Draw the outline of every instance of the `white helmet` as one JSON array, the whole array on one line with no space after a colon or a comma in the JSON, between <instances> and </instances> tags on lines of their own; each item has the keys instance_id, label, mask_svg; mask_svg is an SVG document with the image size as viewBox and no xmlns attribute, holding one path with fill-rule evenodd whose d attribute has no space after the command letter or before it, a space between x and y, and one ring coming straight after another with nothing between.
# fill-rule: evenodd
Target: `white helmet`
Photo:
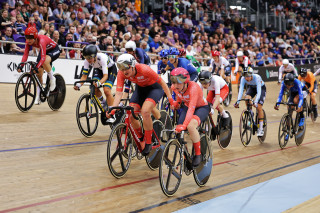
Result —
<instances>
[{"instance_id":1,"label":"white helmet","mask_svg":"<svg viewBox=\"0 0 320 213\"><path fill-rule=\"evenodd\" d=\"M130 68L129 66L134 67L135 67L136 63L136 59L130 54L125 53L125 54L120 55L117 60L117 63L116 63L119 70L126 70Z\"/></svg>"},{"instance_id":2,"label":"white helmet","mask_svg":"<svg viewBox=\"0 0 320 213\"><path fill-rule=\"evenodd\" d=\"M132 49L134 52L136 49L136 43L133 41L128 41L125 45L125 49Z\"/></svg>"},{"instance_id":3,"label":"white helmet","mask_svg":"<svg viewBox=\"0 0 320 213\"><path fill-rule=\"evenodd\" d=\"M283 59L282 63L284 64L282 65L288 65L289 64L289 60L287 59Z\"/></svg>"},{"instance_id":4,"label":"white helmet","mask_svg":"<svg viewBox=\"0 0 320 213\"><path fill-rule=\"evenodd\" d=\"M244 55L242 51L238 51L237 53L237 57L240 57Z\"/></svg>"}]
</instances>

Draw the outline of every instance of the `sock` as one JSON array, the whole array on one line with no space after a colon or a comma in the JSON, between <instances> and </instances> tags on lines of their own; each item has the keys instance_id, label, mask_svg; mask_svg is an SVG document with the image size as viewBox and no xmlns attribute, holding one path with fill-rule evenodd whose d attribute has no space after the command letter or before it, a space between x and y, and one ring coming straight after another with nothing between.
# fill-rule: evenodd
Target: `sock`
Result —
<instances>
[{"instance_id":1,"label":"sock","mask_svg":"<svg viewBox=\"0 0 320 213\"><path fill-rule=\"evenodd\" d=\"M145 130L145 133L144 137L146 144L151 144L152 136L152 130Z\"/></svg>"},{"instance_id":2,"label":"sock","mask_svg":"<svg viewBox=\"0 0 320 213\"><path fill-rule=\"evenodd\" d=\"M53 74L53 72L52 71L51 71L47 73L51 81L54 77Z\"/></svg>"},{"instance_id":3,"label":"sock","mask_svg":"<svg viewBox=\"0 0 320 213\"><path fill-rule=\"evenodd\" d=\"M262 130L263 130L263 124L264 120L263 119L259 119L259 129Z\"/></svg>"},{"instance_id":4,"label":"sock","mask_svg":"<svg viewBox=\"0 0 320 213\"><path fill-rule=\"evenodd\" d=\"M195 153L195 155L201 155L201 145L199 140L198 142L194 143L193 144L194 149Z\"/></svg>"},{"instance_id":5,"label":"sock","mask_svg":"<svg viewBox=\"0 0 320 213\"><path fill-rule=\"evenodd\" d=\"M223 110L222 113L221 113L223 118L228 118L229 117L228 112L227 114L225 110Z\"/></svg>"}]
</instances>

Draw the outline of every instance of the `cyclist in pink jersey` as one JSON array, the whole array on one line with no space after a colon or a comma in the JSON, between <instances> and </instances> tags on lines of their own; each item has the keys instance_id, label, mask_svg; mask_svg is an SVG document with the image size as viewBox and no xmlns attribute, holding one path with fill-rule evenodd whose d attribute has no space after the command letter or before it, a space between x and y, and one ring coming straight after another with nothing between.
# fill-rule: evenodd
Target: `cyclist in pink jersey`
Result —
<instances>
[{"instance_id":1,"label":"cyclist in pink jersey","mask_svg":"<svg viewBox=\"0 0 320 213\"><path fill-rule=\"evenodd\" d=\"M171 94L167 85L161 77L147 65L137 63L134 57L130 54L123 54L119 56L117 62L117 66L119 70L117 76L117 85L115 98L112 106L118 106L122 98L124 84L126 79L130 80L131 82L136 83L136 89L133 94L130 100L130 106L134 107L135 112L141 112L143 120L143 127L145 131L142 147L144 147L141 155L147 155L151 151L152 145L151 143L153 126L151 116L151 112L153 112L158 101L159 101L165 92L171 104L173 101ZM140 125L138 121L131 116L129 119L133 127L138 134L138 138L142 138L142 130ZM109 118L112 113L108 114L105 115Z\"/></svg>"},{"instance_id":2,"label":"cyclist in pink jersey","mask_svg":"<svg viewBox=\"0 0 320 213\"><path fill-rule=\"evenodd\" d=\"M177 100L170 104L173 109L177 109L181 106L181 112L179 118L178 124L176 127L176 132L180 132L187 129L190 135L193 145L195 151L195 155L192 163L195 168L200 164L201 160L201 155L200 136L197 128L208 116L210 109L206 99L203 98L203 93L201 88L196 82L190 81L190 76L187 70L183 68L176 68L171 71L170 78L172 84L171 88L177 95ZM180 104L183 102L183 105Z\"/></svg>"},{"instance_id":3,"label":"cyclist in pink jersey","mask_svg":"<svg viewBox=\"0 0 320 213\"><path fill-rule=\"evenodd\" d=\"M56 81L52 71L51 72L52 66L52 62L59 58L60 54L60 49L56 43L52 39L47 36L43 35L38 35L37 29L34 27L30 27L25 30L25 34L26 42L25 51L21 62L27 61L29 53L31 47L40 48L40 53L37 58L37 62L36 71L38 71L37 75L42 85L42 77L44 69L47 72L50 79L50 91L54 90L56 86ZM41 104L40 97L40 88L37 84L37 93L36 95L35 104ZM23 64L20 64L17 69L18 72L21 72L23 68Z\"/></svg>"}]
</instances>

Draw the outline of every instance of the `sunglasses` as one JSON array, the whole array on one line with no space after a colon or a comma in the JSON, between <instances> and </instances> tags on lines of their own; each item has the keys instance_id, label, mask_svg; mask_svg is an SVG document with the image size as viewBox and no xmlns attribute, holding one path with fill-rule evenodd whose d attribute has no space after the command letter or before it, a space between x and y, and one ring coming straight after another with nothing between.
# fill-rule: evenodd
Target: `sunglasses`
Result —
<instances>
[{"instance_id":1,"label":"sunglasses","mask_svg":"<svg viewBox=\"0 0 320 213\"><path fill-rule=\"evenodd\" d=\"M89 56L85 56L83 57L87 60L92 60L90 59L94 58L94 56L88 55Z\"/></svg>"},{"instance_id":2,"label":"sunglasses","mask_svg":"<svg viewBox=\"0 0 320 213\"><path fill-rule=\"evenodd\" d=\"M169 58L167 57L161 57L161 60L165 60L163 59L167 60Z\"/></svg>"},{"instance_id":3,"label":"sunglasses","mask_svg":"<svg viewBox=\"0 0 320 213\"><path fill-rule=\"evenodd\" d=\"M34 39L34 36L32 35L25 35L25 38L28 39Z\"/></svg>"},{"instance_id":4,"label":"sunglasses","mask_svg":"<svg viewBox=\"0 0 320 213\"><path fill-rule=\"evenodd\" d=\"M301 73L301 75L300 73L301 77L306 77L307 75L307 73Z\"/></svg>"},{"instance_id":5,"label":"sunglasses","mask_svg":"<svg viewBox=\"0 0 320 213\"><path fill-rule=\"evenodd\" d=\"M246 77L251 77L253 75L250 73L243 73L243 76Z\"/></svg>"},{"instance_id":6,"label":"sunglasses","mask_svg":"<svg viewBox=\"0 0 320 213\"><path fill-rule=\"evenodd\" d=\"M173 59L177 57L176 55L168 55L168 58L173 58Z\"/></svg>"},{"instance_id":7,"label":"sunglasses","mask_svg":"<svg viewBox=\"0 0 320 213\"><path fill-rule=\"evenodd\" d=\"M284 82L286 86L293 86L294 84L294 82L290 81L286 81Z\"/></svg>"},{"instance_id":8,"label":"sunglasses","mask_svg":"<svg viewBox=\"0 0 320 213\"><path fill-rule=\"evenodd\" d=\"M179 75L177 76L170 76L170 79L173 84L177 83L181 83L180 84L185 82L186 81L186 77L184 76Z\"/></svg>"},{"instance_id":9,"label":"sunglasses","mask_svg":"<svg viewBox=\"0 0 320 213\"><path fill-rule=\"evenodd\" d=\"M129 52L134 52L132 48L127 48L126 51Z\"/></svg>"},{"instance_id":10,"label":"sunglasses","mask_svg":"<svg viewBox=\"0 0 320 213\"><path fill-rule=\"evenodd\" d=\"M210 83L211 80L209 79L199 79L199 82L202 84L206 84Z\"/></svg>"},{"instance_id":11,"label":"sunglasses","mask_svg":"<svg viewBox=\"0 0 320 213\"><path fill-rule=\"evenodd\" d=\"M122 63L117 63L117 66L119 70L124 71L128 70L130 67L130 65Z\"/></svg>"}]
</instances>

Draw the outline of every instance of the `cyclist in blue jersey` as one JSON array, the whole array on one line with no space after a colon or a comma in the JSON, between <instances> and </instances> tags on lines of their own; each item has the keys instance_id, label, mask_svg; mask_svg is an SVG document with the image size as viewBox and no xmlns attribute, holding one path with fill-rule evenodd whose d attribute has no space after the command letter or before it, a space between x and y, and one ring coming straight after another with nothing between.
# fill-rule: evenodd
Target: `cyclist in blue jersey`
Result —
<instances>
[{"instance_id":1,"label":"cyclist in blue jersey","mask_svg":"<svg viewBox=\"0 0 320 213\"><path fill-rule=\"evenodd\" d=\"M298 104L298 109L295 111L300 114L299 128L304 126L305 117L304 119L303 108L303 103L304 97L305 95L303 91L305 86L302 83L302 82L295 78L294 74L292 73L287 73L285 76L283 81L281 87L278 99L276 104L273 109L279 110L279 103L281 102L284 91L287 89L290 91L288 101L288 103L292 103Z\"/></svg>"},{"instance_id":2,"label":"cyclist in blue jersey","mask_svg":"<svg viewBox=\"0 0 320 213\"><path fill-rule=\"evenodd\" d=\"M158 63L158 74L163 74L167 71L166 68L168 64L168 55L169 51L168 49L164 49L160 51L159 55L161 60Z\"/></svg>"},{"instance_id":3,"label":"cyclist in blue jersey","mask_svg":"<svg viewBox=\"0 0 320 213\"><path fill-rule=\"evenodd\" d=\"M234 106L236 107L234 108L239 108L239 102L242 98L245 83L246 85L247 83L248 87L245 95L245 99L252 99L255 95L256 97L253 104L253 106L258 109L257 110L258 112L259 128L256 135L261 137L264 135L263 124L264 118L263 107L262 107L264 103L266 95L266 87L264 82L261 77L257 74L253 74L253 70L250 66L248 69L243 71L243 77L240 82L240 87L237 101Z\"/></svg>"},{"instance_id":4,"label":"cyclist in blue jersey","mask_svg":"<svg viewBox=\"0 0 320 213\"><path fill-rule=\"evenodd\" d=\"M179 67L183 68L187 70L190 76L190 80L196 82L198 79L198 74L197 70L193 64L192 63L192 62L185 58L178 58L179 52L177 48L172 47L169 49L168 58L169 58L168 67L172 70L178 67Z\"/></svg>"}]
</instances>

